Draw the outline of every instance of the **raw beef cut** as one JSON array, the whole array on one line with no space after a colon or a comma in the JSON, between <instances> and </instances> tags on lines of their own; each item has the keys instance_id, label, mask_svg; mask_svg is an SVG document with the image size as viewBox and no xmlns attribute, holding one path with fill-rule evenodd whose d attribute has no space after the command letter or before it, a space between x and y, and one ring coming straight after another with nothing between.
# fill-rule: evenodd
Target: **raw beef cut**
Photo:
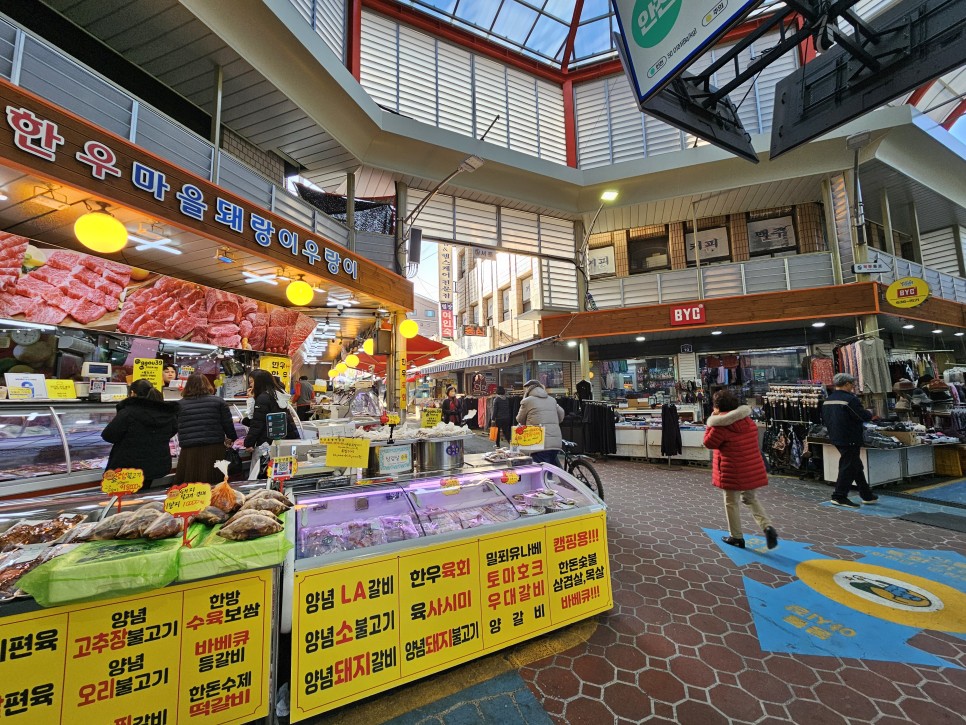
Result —
<instances>
[{"instance_id":1,"label":"raw beef cut","mask_svg":"<svg viewBox=\"0 0 966 725\"><path fill-rule=\"evenodd\" d=\"M241 318L241 309L240 298L230 293L221 290L209 289L206 293L206 306L209 322L214 323L226 322L237 323Z\"/></svg>"},{"instance_id":2,"label":"raw beef cut","mask_svg":"<svg viewBox=\"0 0 966 725\"><path fill-rule=\"evenodd\" d=\"M299 313L293 310L289 310L284 308L274 308L271 312L269 325L272 327L293 327L298 318Z\"/></svg>"},{"instance_id":3,"label":"raw beef cut","mask_svg":"<svg viewBox=\"0 0 966 725\"><path fill-rule=\"evenodd\" d=\"M28 242L26 238L4 232L0 238L0 291L14 286L20 275L23 258L27 248Z\"/></svg>"}]
</instances>

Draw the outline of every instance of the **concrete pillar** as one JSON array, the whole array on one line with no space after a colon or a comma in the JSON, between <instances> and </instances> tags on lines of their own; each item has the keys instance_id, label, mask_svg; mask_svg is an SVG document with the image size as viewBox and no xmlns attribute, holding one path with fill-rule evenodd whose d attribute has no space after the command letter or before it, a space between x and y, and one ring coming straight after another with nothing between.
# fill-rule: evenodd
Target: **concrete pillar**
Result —
<instances>
[{"instance_id":1,"label":"concrete pillar","mask_svg":"<svg viewBox=\"0 0 966 725\"><path fill-rule=\"evenodd\" d=\"M356 248L356 233L354 217L355 213L355 172L351 171L347 173L346 182L346 224L348 229L347 246L349 250L354 252ZM397 219L399 218L397 206Z\"/></svg>"},{"instance_id":2,"label":"concrete pillar","mask_svg":"<svg viewBox=\"0 0 966 725\"><path fill-rule=\"evenodd\" d=\"M394 259L394 271L398 274L403 274L406 266L406 231L404 221L408 213L408 186L402 181L395 181L396 221Z\"/></svg>"},{"instance_id":3,"label":"concrete pillar","mask_svg":"<svg viewBox=\"0 0 966 725\"><path fill-rule=\"evenodd\" d=\"M838 243L838 236L835 221L834 202L830 181L826 178L822 180L822 204L824 212L825 230L826 239L829 240L828 247L832 255L833 280L835 284L843 284L843 274L841 258Z\"/></svg>"},{"instance_id":4,"label":"concrete pillar","mask_svg":"<svg viewBox=\"0 0 966 725\"><path fill-rule=\"evenodd\" d=\"M887 188L883 188L881 194L882 223L885 240L885 251L891 255L896 256L892 223L890 202Z\"/></svg>"}]
</instances>

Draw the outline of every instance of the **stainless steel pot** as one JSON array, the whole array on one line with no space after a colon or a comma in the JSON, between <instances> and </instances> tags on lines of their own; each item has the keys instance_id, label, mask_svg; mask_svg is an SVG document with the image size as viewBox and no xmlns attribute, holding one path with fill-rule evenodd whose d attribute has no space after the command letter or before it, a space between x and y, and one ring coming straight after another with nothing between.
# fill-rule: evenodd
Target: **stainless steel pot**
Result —
<instances>
[{"instance_id":1,"label":"stainless steel pot","mask_svg":"<svg viewBox=\"0 0 966 725\"><path fill-rule=\"evenodd\" d=\"M424 472L452 470L462 468L464 463L464 440L460 439L450 439L436 440L428 439L418 441L417 445L419 470Z\"/></svg>"}]
</instances>

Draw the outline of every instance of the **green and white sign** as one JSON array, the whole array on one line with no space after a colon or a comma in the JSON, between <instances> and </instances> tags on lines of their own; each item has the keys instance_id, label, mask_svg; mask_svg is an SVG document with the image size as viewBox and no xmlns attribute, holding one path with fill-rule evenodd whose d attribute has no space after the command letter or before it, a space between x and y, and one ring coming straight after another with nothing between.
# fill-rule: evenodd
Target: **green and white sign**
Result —
<instances>
[{"instance_id":1,"label":"green and white sign","mask_svg":"<svg viewBox=\"0 0 966 725\"><path fill-rule=\"evenodd\" d=\"M640 103L654 95L756 5L760 5L760 0L640 0L611 0L617 16L621 36L618 40L622 57Z\"/></svg>"}]
</instances>

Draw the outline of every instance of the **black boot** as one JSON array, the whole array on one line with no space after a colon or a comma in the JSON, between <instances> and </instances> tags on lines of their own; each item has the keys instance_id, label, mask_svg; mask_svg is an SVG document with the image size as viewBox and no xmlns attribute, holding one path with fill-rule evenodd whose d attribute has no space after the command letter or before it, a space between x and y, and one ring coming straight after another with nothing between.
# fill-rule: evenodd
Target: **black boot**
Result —
<instances>
[{"instance_id":1,"label":"black boot","mask_svg":"<svg viewBox=\"0 0 966 725\"><path fill-rule=\"evenodd\" d=\"M778 535L776 530L771 526L769 526L764 529L764 533L766 538L766 544L768 549L773 549L777 546L778 542Z\"/></svg>"},{"instance_id":2,"label":"black boot","mask_svg":"<svg viewBox=\"0 0 966 725\"><path fill-rule=\"evenodd\" d=\"M743 549L745 548L745 542L743 538L738 538L730 536L722 537L722 541L727 544Z\"/></svg>"}]
</instances>

